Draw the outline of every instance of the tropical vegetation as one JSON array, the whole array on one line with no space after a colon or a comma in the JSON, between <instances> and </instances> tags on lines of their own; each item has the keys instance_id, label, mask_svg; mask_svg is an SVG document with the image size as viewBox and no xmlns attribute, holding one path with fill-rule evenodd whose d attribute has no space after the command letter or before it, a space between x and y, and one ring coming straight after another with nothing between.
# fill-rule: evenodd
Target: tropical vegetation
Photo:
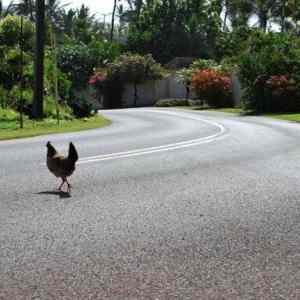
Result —
<instances>
[{"instance_id":1,"label":"tropical vegetation","mask_svg":"<svg viewBox=\"0 0 300 300\"><path fill-rule=\"evenodd\" d=\"M0 0L0 96L1 120L17 115L18 122L37 117L35 113L36 100L42 102L42 114L39 118L51 118L60 121L91 116L99 107L112 108L124 106L122 95L125 85L131 83L134 88L134 106L139 104L139 84L149 80L158 80L171 71L162 69L175 57L189 57L195 62L176 72L177 79L185 85L187 101L192 92L201 100L214 107L233 106L233 97L232 74L239 78L242 85L242 106L245 110L260 113L269 112L298 111L300 107L300 1L280 0L158 0L154 1L142 0L113 0L111 19L106 16L98 18L83 4L78 10L62 4L59 0L45 0L45 7L38 7L33 0L12 1L6 7ZM45 33L41 41L43 73L37 73L37 50L39 46L38 37ZM37 79L41 75L43 86L37 86Z\"/></svg>"}]
</instances>

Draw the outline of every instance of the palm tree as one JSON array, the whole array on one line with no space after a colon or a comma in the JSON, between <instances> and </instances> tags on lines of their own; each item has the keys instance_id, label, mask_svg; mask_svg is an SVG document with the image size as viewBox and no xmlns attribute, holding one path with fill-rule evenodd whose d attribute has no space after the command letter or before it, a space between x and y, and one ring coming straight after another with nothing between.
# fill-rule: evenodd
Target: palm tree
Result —
<instances>
[{"instance_id":1,"label":"palm tree","mask_svg":"<svg viewBox=\"0 0 300 300\"><path fill-rule=\"evenodd\" d=\"M63 16L64 10L67 5L70 5L67 3L63 4L62 5L60 0L48 0L46 1L45 10L48 21L53 25L53 27L57 29L62 27L64 18Z\"/></svg>"},{"instance_id":2,"label":"palm tree","mask_svg":"<svg viewBox=\"0 0 300 300\"><path fill-rule=\"evenodd\" d=\"M45 13L48 19L50 19L53 23L57 24L61 22L63 9L68 5L68 3L64 4L61 4L60 0L46 0L45 5ZM30 20L34 21L35 17L35 2L39 1L38 0L34 1L35 0L21 0L17 3L19 4L14 4L16 14L27 16L31 19Z\"/></svg>"},{"instance_id":3,"label":"palm tree","mask_svg":"<svg viewBox=\"0 0 300 300\"><path fill-rule=\"evenodd\" d=\"M38 119L43 118L43 98L44 82L43 78L44 72L44 55L45 33L45 0L37 0L36 5L36 42L35 65L35 73L34 96L32 113L34 118Z\"/></svg>"},{"instance_id":4,"label":"palm tree","mask_svg":"<svg viewBox=\"0 0 300 300\"><path fill-rule=\"evenodd\" d=\"M23 0L13 6L15 6L15 12L20 15L27 16L29 17L31 21L34 21L34 14L35 6L33 2L33 0Z\"/></svg>"},{"instance_id":5,"label":"palm tree","mask_svg":"<svg viewBox=\"0 0 300 300\"><path fill-rule=\"evenodd\" d=\"M9 2L8 6L6 7L5 8L2 2L2 0L0 0L0 19L5 17L9 14L13 13L14 11L14 2L13 0Z\"/></svg>"},{"instance_id":6,"label":"palm tree","mask_svg":"<svg viewBox=\"0 0 300 300\"><path fill-rule=\"evenodd\" d=\"M114 29L115 19L115 15L117 7L117 0L114 0L113 10L112 14L111 27L110 37L110 41L113 41Z\"/></svg>"},{"instance_id":7,"label":"palm tree","mask_svg":"<svg viewBox=\"0 0 300 300\"><path fill-rule=\"evenodd\" d=\"M242 26L243 27L247 27L250 18L253 14L254 8L254 4L252 0L230 0L232 1L227 1L225 2L227 6L226 11L229 19L230 19L232 27L235 28Z\"/></svg>"}]
</instances>

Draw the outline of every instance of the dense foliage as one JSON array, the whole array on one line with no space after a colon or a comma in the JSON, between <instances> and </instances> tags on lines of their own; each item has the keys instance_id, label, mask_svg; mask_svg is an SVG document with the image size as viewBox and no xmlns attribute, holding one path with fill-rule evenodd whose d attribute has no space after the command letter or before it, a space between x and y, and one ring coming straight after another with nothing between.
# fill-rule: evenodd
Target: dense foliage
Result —
<instances>
[{"instance_id":1,"label":"dense foliage","mask_svg":"<svg viewBox=\"0 0 300 300\"><path fill-rule=\"evenodd\" d=\"M138 105L139 95L137 85L147 80L155 80L161 77L160 66L154 62L167 63L177 56L196 60L191 66L178 72L178 78L186 87L188 99L192 80L199 97L208 99L212 105L222 105L219 99L222 92L226 100L226 106L230 102L224 89L226 78L238 68L244 92L243 100L244 108L256 111L298 110L300 71L299 62L300 4L299 0L290 1L270 0L221 0L158 0L154 1L138 0L124 0L114 1L112 21L105 17L97 19L84 4L78 9L69 9L58 0L46 1L46 41L45 84L46 114L53 114L57 103L67 111L71 111L77 116L87 116L93 112L100 97L100 92L105 95L106 107L122 107L122 92L125 84L131 82L135 89L135 104ZM0 5L0 105L19 110L21 89L26 113L30 115L30 107L33 95L34 23L36 16L34 1L21 0L6 7ZM218 81L218 86L214 91L217 95L212 97L208 91ZM21 15L25 16L22 37L20 33ZM123 51L130 51L133 55L122 55ZM275 29L280 32L276 33L269 32ZM119 16L119 22L114 21Z\"/></svg>"},{"instance_id":2,"label":"dense foliage","mask_svg":"<svg viewBox=\"0 0 300 300\"><path fill-rule=\"evenodd\" d=\"M213 1L209 2L200 0L186 1L167 1L145 2L138 13L130 22L127 48L132 51L137 51L144 54L151 52L153 57L159 61L165 63L177 56L203 56L207 57L213 55L216 38L220 30L220 26L221 20L220 16L221 12L220 7Z\"/></svg>"},{"instance_id":3,"label":"dense foliage","mask_svg":"<svg viewBox=\"0 0 300 300\"><path fill-rule=\"evenodd\" d=\"M245 108L259 112L272 111L294 111L300 108L299 103L299 95L300 87L299 83L300 75L300 40L290 34L276 33L265 33L258 31L251 35L248 42L249 44L246 51L241 54L239 62L239 75L245 90L244 97L244 102Z\"/></svg>"},{"instance_id":4,"label":"dense foliage","mask_svg":"<svg viewBox=\"0 0 300 300\"><path fill-rule=\"evenodd\" d=\"M116 43L111 43L102 38L87 8L83 7L78 11L72 10L66 14L64 10L55 6L53 1L53 7L47 7L46 47L44 80L45 84L44 96L45 102L44 116L54 116L57 112L57 101L60 109L60 117L70 117L71 111L68 106L72 108L75 116L87 116L96 108L77 92L88 88L87 81L94 69L113 61L120 53L120 46ZM1 19L0 14L0 105L4 107L19 110L21 103L26 114L30 117L33 97L34 74L34 51L35 27L30 14L23 6L17 6L15 12L19 14L29 13L29 18L24 17L21 31L21 16L9 14ZM54 46L54 37L57 42Z\"/></svg>"},{"instance_id":5,"label":"dense foliage","mask_svg":"<svg viewBox=\"0 0 300 300\"><path fill-rule=\"evenodd\" d=\"M137 84L142 83L148 80L156 80L161 78L161 66L153 59L151 55L146 55L144 56L140 55L124 54L114 61L113 63L109 64L105 75L97 72L90 78L89 83L97 89L99 93L104 94L106 99L105 106L113 108L122 106L122 94L125 83L132 83L134 87L134 105L138 106L138 97Z\"/></svg>"},{"instance_id":6,"label":"dense foliage","mask_svg":"<svg viewBox=\"0 0 300 300\"><path fill-rule=\"evenodd\" d=\"M197 71L193 74L192 79L192 86L196 93L199 98L204 100L207 104L213 107L229 107L233 105L232 100L231 94L232 90L230 77L224 74L219 71L212 69L205 69Z\"/></svg>"}]
</instances>

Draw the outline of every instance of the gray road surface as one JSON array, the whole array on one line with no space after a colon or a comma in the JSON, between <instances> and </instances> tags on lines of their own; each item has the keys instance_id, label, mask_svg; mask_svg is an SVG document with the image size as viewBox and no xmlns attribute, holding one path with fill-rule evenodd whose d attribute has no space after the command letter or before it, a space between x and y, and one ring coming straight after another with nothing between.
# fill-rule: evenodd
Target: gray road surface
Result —
<instances>
[{"instance_id":1,"label":"gray road surface","mask_svg":"<svg viewBox=\"0 0 300 300\"><path fill-rule=\"evenodd\" d=\"M65 299L119 299L157 299L300 299L300 125L293 123L255 117L242 117L219 113L147 108L126 110L104 111L103 114L114 121L110 127L86 132L47 136L0 143L0 299ZM71 181L74 187L71 198L65 198L55 192L58 181L48 171L45 165L45 143L50 139L59 150L66 151L68 141L73 141L78 149L81 160Z\"/></svg>"}]
</instances>

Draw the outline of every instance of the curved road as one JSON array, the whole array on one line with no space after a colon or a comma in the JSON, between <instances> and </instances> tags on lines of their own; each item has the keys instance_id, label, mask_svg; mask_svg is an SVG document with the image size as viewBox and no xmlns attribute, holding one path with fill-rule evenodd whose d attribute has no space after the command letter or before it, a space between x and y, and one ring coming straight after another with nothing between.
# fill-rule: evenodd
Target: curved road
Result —
<instances>
[{"instance_id":1,"label":"curved road","mask_svg":"<svg viewBox=\"0 0 300 300\"><path fill-rule=\"evenodd\" d=\"M102 111L113 123L110 127L85 132L0 142L0 299L121 299L291 299L300 299L300 128L298 124L256 117L241 117L220 113L148 108L125 110ZM58 182L47 170L45 164L45 142L50 139L59 150L66 151L68 141L74 141L79 151L81 159L71 180L74 187L71 199L54 192Z\"/></svg>"}]
</instances>

